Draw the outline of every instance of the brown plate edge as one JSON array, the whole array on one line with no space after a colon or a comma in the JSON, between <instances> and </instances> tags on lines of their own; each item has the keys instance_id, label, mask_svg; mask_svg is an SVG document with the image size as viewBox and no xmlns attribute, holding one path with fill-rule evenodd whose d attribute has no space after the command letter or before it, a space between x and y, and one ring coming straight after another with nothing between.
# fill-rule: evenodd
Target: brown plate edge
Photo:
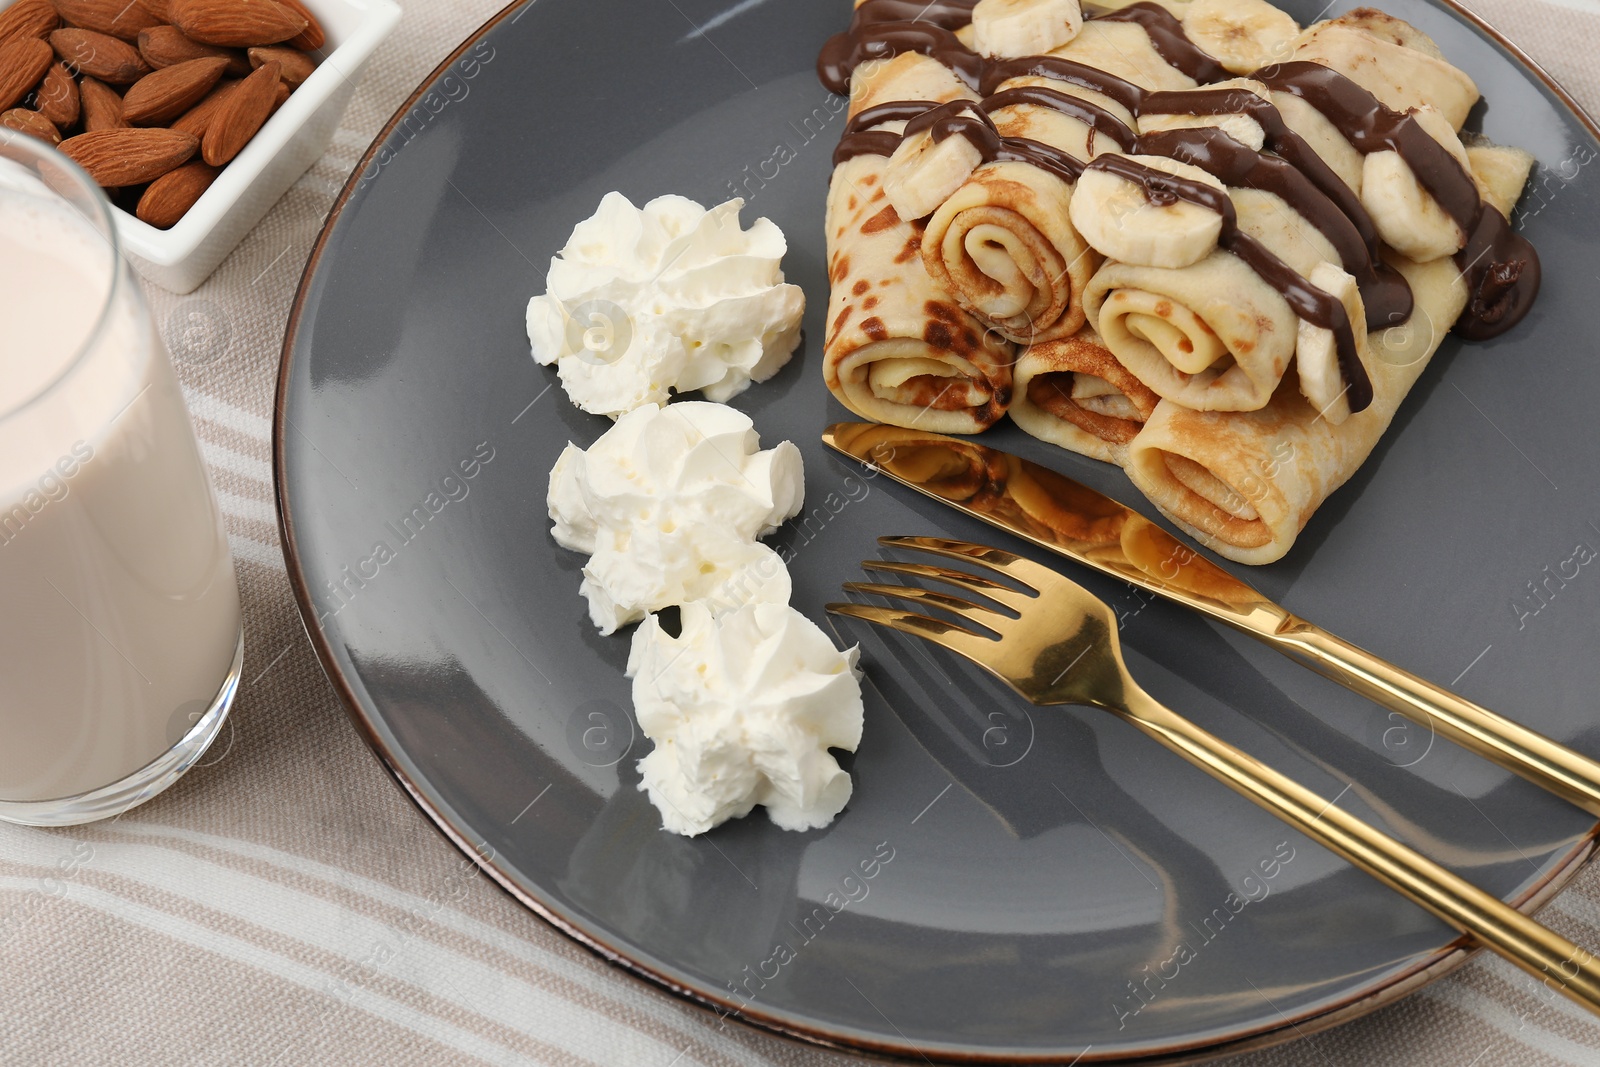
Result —
<instances>
[{"instance_id":1,"label":"brown plate edge","mask_svg":"<svg viewBox=\"0 0 1600 1067\"><path fill-rule=\"evenodd\" d=\"M631 976L643 980L688 1003L762 1032L842 1053L894 1063L930 1062L928 1055L908 1040L903 1046L874 1043L771 1016L682 985L586 931L531 896L458 831L399 766L362 709L359 698L339 668L327 635L316 622L317 614L300 561L286 490L286 391L291 371L293 346L310 284L335 223L367 168L395 128L428 90L467 50L514 12L538 0L513 0L470 35L425 77L375 136L330 207L301 275L285 329L274 401L272 440L275 507L288 577L303 626L324 671L353 723L388 773L442 835L514 899L568 937ZM1140 1056L1095 1057L1090 1049L1074 1057L934 1053L942 1064L1014 1064L1020 1067L1072 1067L1077 1064L1115 1064L1127 1067L1180 1067L1272 1047L1338 1026L1385 1006L1454 971L1480 950L1464 935L1369 991L1267 1028L1241 1032L1201 1046L1177 1046ZM1552 76L1490 23L1455 0L1434 0L1484 33L1547 88L1599 142L1600 126ZM1599 821L1550 874L1509 904L1533 915L1563 889L1600 848Z\"/></svg>"}]
</instances>

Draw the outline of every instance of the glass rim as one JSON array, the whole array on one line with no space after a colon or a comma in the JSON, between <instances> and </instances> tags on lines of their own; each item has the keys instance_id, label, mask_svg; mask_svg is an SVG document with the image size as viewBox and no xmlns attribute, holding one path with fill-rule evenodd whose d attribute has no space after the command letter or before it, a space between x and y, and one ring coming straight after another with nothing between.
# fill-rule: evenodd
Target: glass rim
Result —
<instances>
[{"instance_id":1,"label":"glass rim","mask_svg":"<svg viewBox=\"0 0 1600 1067\"><path fill-rule=\"evenodd\" d=\"M127 280L122 261L122 250L111 202L99 185L73 160L29 135L0 127L0 160L17 163L41 180L54 200L64 204L87 222L108 243L110 282L93 324L76 351L58 373L31 395L9 407L0 407L0 425L19 415L51 395L81 366L103 338ZM40 173L48 166L88 192L87 200L93 205L94 217L89 217L78 203L73 202Z\"/></svg>"}]
</instances>

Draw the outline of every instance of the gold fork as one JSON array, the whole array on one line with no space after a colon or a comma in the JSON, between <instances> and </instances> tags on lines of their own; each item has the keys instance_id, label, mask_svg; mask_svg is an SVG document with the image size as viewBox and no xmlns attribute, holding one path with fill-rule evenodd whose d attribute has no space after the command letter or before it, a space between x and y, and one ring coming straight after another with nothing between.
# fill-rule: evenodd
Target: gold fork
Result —
<instances>
[{"instance_id":1,"label":"gold fork","mask_svg":"<svg viewBox=\"0 0 1600 1067\"><path fill-rule=\"evenodd\" d=\"M1023 591L986 576L919 563L868 560L863 567L942 583L988 599L992 604L911 586L850 582L844 588L942 610L997 634L997 639L957 623L906 610L856 603L831 603L826 610L921 637L973 661L1036 705L1087 705L1113 712L1201 769L1592 1012L1600 1016L1600 960L1582 948L1292 780L1177 715L1144 692L1130 676L1121 652L1114 612L1109 606L1056 571L1002 550L960 541L923 537L883 537L879 543L983 566L1024 587Z\"/></svg>"}]
</instances>

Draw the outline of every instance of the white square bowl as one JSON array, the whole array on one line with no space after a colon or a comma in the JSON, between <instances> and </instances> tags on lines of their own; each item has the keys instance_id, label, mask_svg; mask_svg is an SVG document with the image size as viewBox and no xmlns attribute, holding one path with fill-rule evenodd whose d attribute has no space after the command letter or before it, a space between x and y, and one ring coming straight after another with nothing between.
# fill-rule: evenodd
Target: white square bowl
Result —
<instances>
[{"instance_id":1,"label":"white square bowl","mask_svg":"<svg viewBox=\"0 0 1600 1067\"><path fill-rule=\"evenodd\" d=\"M143 277L181 295L197 288L292 185L327 148L374 48L397 26L402 10L391 0L302 0L322 24L327 37L317 69L277 110L181 220L169 230L156 229L115 206L113 212L126 257ZM0 0L1 10L14 0Z\"/></svg>"}]
</instances>

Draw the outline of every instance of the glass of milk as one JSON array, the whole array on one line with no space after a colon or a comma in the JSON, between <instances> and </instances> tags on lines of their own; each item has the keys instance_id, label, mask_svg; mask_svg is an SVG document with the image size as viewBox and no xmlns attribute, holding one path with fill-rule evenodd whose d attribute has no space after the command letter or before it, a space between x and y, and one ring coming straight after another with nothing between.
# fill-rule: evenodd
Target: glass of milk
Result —
<instances>
[{"instance_id":1,"label":"glass of milk","mask_svg":"<svg viewBox=\"0 0 1600 1067\"><path fill-rule=\"evenodd\" d=\"M120 253L109 202L82 171L38 141L0 128L0 819L36 825L69 825L113 816L161 792L201 758L223 724L238 684L243 648L239 599L228 543L179 386L142 295Z\"/></svg>"}]
</instances>

